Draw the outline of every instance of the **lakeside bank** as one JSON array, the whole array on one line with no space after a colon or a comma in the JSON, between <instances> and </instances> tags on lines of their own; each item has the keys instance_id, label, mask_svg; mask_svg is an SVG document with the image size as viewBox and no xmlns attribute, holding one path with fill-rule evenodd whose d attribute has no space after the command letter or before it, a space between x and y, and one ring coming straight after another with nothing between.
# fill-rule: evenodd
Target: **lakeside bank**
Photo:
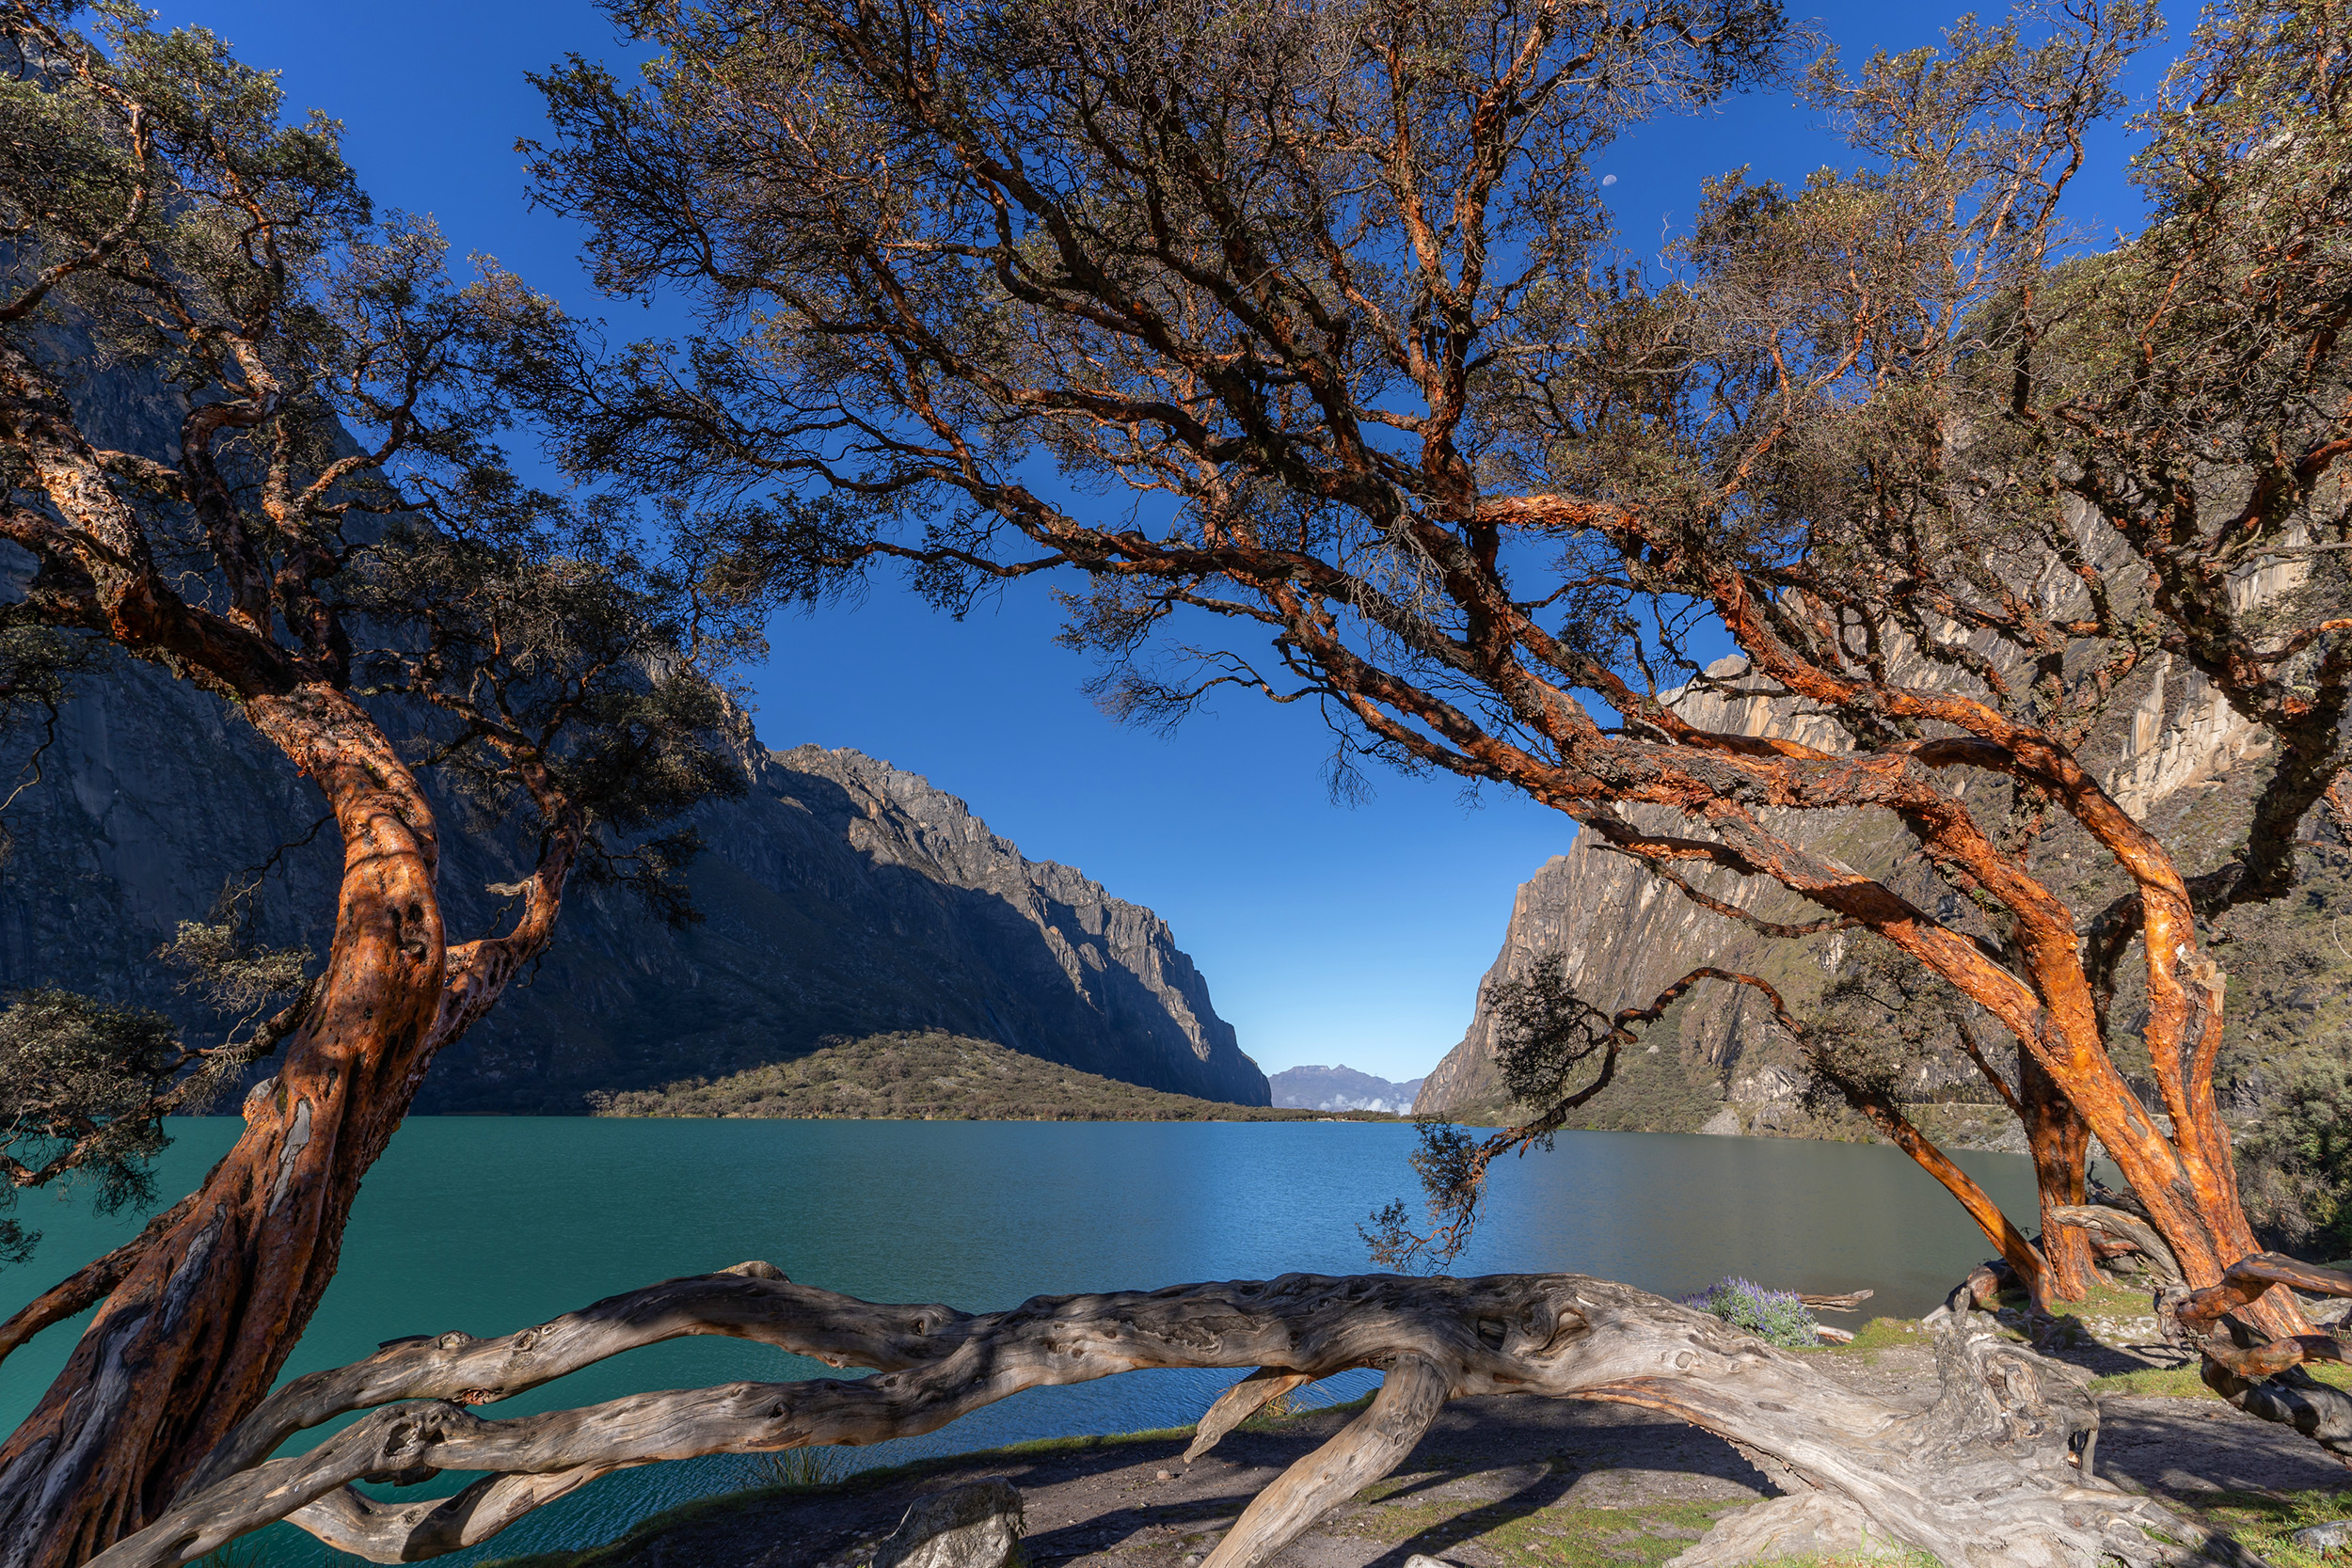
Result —
<instances>
[{"instance_id":1,"label":"lakeside bank","mask_svg":"<svg viewBox=\"0 0 2352 1568\"><path fill-rule=\"evenodd\" d=\"M815 1484L756 1486L649 1517L601 1547L506 1558L485 1568L678 1568L722 1562L745 1568L857 1568L916 1498L987 1477L1004 1477L1021 1492L1028 1524L1023 1548L1033 1568L1194 1568L1251 1498L1291 1464L1327 1441L1363 1407L1363 1400L1247 1422L1196 1464L1183 1462L1192 1427L1044 1441L932 1459ZM1323 1519L1268 1568L1398 1568L1416 1553L1469 1568L1658 1568L1700 1539L1714 1523L1777 1493L1770 1480L1727 1442L1679 1421L1629 1406L1506 1394L1453 1401L1400 1467ZM2143 1391L2128 1372L2103 1378L2100 1475L2185 1510L2284 1568L2319 1568L2320 1559L2286 1541L2292 1529L2352 1512L2352 1476L2300 1434L2248 1418L2207 1395ZM1880 1319L1851 1346L1805 1353L1835 1378L1883 1398L1925 1403L1934 1388L1933 1357L1904 1323ZM1813 1557L1817 1568L1861 1560Z\"/></svg>"}]
</instances>

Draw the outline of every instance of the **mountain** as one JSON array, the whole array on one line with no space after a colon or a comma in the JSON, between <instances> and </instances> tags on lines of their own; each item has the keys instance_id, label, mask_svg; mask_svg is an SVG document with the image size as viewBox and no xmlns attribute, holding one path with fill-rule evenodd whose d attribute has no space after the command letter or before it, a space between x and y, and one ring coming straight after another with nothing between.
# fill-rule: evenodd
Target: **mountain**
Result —
<instances>
[{"instance_id":1,"label":"mountain","mask_svg":"<svg viewBox=\"0 0 2352 1568\"><path fill-rule=\"evenodd\" d=\"M691 818L709 847L688 875L702 923L672 929L621 891L575 881L552 950L485 1022L437 1061L417 1097L417 1112L579 1113L592 1091L623 1091L788 1060L832 1039L931 1029L996 1042L1022 1053L1148 1088L1252 1106L1271 1102L1266 1081L1213 1007L1206 983L1163 920L1064 865L1031 860L929 781L850 750L761 748L744 721L734 741L748 789L741 799L707 804ZM153 956L180 920L202 917L227 882L259 882L262 936L323 948L341 854L327 832L289 849L319 811L279 758L220 704L151 666L118 659L66 706L40 775L6 810L12 846L0 873L0 990L44 984L160 1006L199 1035L218 1026L179 995ZM464 801L442 798L444 885L453 934L492 927L501 911L487 886L515 879L526 862L501 833L469 819Z\"/></svg>"},{"instance_id":2,"label":"mountain","mask_svg":"<svg viewBox=\"0 0 2352 1568\"><path fill-rule=\"evenodd\" d=\"M1500 952L1484 979L1466 1035L1423 1082L1414 1110L1482 1120L1508 1111L1494 1063L1494 1022L1483 1000L1488 985L1522 974L1538 957L1558 953L1576 992L1606 1010L1645 1004L1678 976L1708 964L1770 979L1800 1009L1821 990L1851 939L1827 934L1801 941L1772 940L1708 912L1585 835L1518 888ZM2160 655L2135 674L2081 754L2125 808L2155 829L2192 874L2223 860L2265 771L2266 737L2238 717L2201 676ZM1581 1113L1578 1126L1656 1131L1866 1136L1859 1126L1831 1126L1804 1111L1790 1047L1748 989L1702 983L1647 1031L1645 1049L1627 1057L1613 1085ZM2217 1086L2238 1115L2250 1114L2310 1050L2352 1054L2352 1034L2334 1001L2352 981L2352 952L2329 944L2335 917L2352 910L2352 880L2330 856L2316 857L2296 897L2236 911L2216 954L2231 975L2230 1018ZM1909 843L1892 821L1867 811L1817 813L1792 826L1802 843L1877 876L1894 875ZM1836 745L1825 721L1798 714L1787 700L1756 696L1734 702L1703 690L1677 699L1677 706L1703 728ZM1709 890L1772 920L1799 920L1817 914L1776 887L1718 879ZM2058 889L2076 910L2102 908L2110 895L2103 857L2082 853ZM1654 827L1679 821L1657 807L1637 807L1632 816ZM2004 1117L1984 1117L1987 1138L2014 1134ZM1921 1099L1975 1085L1921 1085ZM1740 661L1726 658L1708 673L1736 674ZM1970 1142L1963 1119L1953 1127L1954 1142Z\"/></svg>"},{"instance_id":3,"label":"mountain","mask_svg":"<svg viewBox=\"0 0 2352 1568\"><path fill-rule=\"evenodd\" d=\"M1145 1088L1232 1103L1268 1106L1268 1083L1213 1008L1205 981L1160 918L1064 865L1031 860L928 780L850 750L768 750L739 711L727 735L746 792L699 808L690 819L708 847L688 874L701 924L672 929L626 893L575 877L552 947L485 1021L436 1062L414 1102L417 1112L579 1113L590 1096L735 1073L866 1037L942 1031ZM79 677L39 767L0 781L0 990L48 985L162 1008L197 1038L218 1038L219 1022L183 994L155 956L180 921L204 918L227 886L252 887L260 939L325 950L342 860L313 791L224 704L161 670L105 650L98 673ZM70 320L34 329L46 358L73 367L72 401L95 440L128 451L175 452L185 399L137 365L98 353L81 325ZM490 889L525 872L532 848L427 778L440 822L445 918L453 942L503 926L509 914ZM23 595L32 558L0 543L0 599ZM0 736L7 756L28 757L39 734Z\"/></svg>"},{"instance_id":4,"label":"mountain","mask_svg":"<svg viewBox=\"0 0 2352 1568\"><path fill-rule=\"evenodd\" d=\"M1372 1111L1402 1114L1410 1109L1423 1079L1394 1083L1343 1067L1306 1066L1289 1069L1273 1075L1269 1080L1275 1106L1338 1112Z\"/></svg>"}]
</instances>

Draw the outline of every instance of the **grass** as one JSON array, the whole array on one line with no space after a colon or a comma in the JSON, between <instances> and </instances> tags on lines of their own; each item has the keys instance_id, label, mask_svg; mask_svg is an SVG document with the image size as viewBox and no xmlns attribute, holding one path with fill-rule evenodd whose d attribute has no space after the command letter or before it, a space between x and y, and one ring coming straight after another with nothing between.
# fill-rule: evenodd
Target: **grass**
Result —
<instances>
[{"instance_id":1,"label":"grass","mask_svg":"<svg viewBox=\"0 0 2352 1568\"><path fill-rule=\"evenodd\" d=\"M2341 1563L2342 1554L2324 1555L2291 1544L2288 1538L2294 1530L2307 1526L2352 1516L2352 1498L2340 1492L2271 1493L2267 1492L2227 1492L2190 1498L2166 1497L2169 1506L2193 1515L2211 1528L2225 1531L2279 1568L2320 1568L2324 1561Z\"/></svg>"},{"instance_id":2,"label":"grass","mask_svg":"<svg viewBox=\"0 0 2352 1568\"><path fill-rule=\"evenodd\" d=\"M1375 1396L1373 1392L1368 1392L1351 1401L1325 1405L1315 1405L1301 1403L1295 1390L1272 1400L1242 1422L1238 1430L1255 1432L1279 1430L1309 1416L1327 1411L1358 1411L1368 1407Z\"/></svg>"},{"instance_id":3,"label":"grass","mask_svg":"<svg viewBox=\"0 0 2352 1568\"><path fill-rule=\"evenodd\" d=\"M839 1449L826 1446L811 1446L750 1455L746 1469L753 1487L761 1490L807 1490L827 1486L850 1474L850 1465Z\"/></svg>"},{"instance_id":4,"label":"grass","mask_svg":"<svg viewBox=\"0 0 2352 1568\"><path fill-rule=\"evenodd\" d=\"M1414 1551L1438 1556L1468 1543L1513 1568L1644 1568L1667 1562L1707 1533L1720 1520L1751 1503L1724 1501L1666 1501L1622 1506L1530 1508L1508 1499L1460 1510L1458 1504L1402 1502L1360 1512L1335 1527L1346 1532L1400 1544L1409 1542ZM1895 1561L1912 1568L1938 1568L1931 1557L1915 1552L1895 1557L1848 1553L1815 1554L1774 1560L1786 1568L1883 1568ZM1409 1482L1387 1481L1367 1490L1360 1497L1380 1502L1408 1492Z\"/></svg>"},{"instance_id":5,"label":"grass","mask_svg":"<svg viewBox=\"0 0 2352 1568\"><path fill-rule=\"evenodd\" d=\"M1913 1320L1880 1317L1872 1319L1854 1331L1854 1340L1846 1344L1824 1344L1805 1348L1805 1353L1839 1355L1867 1354L1897 1348L1930 1348L1932 1342Z\"/></svg>"},{"instance_id":6,"label":"grass","mask_svg":"<svg viewBox=\"0 0 2352 1568\"><path fill-rule=\"evenodd\" d=\"M2156 1395L2194 1398L2219 1399L2201 1380L2195 1363L2182 1368L2164 1370L2150 1369L2095 1378L2090 1386L2094 1394ZM2324 1362L2306 1365L2303 1369L2316 1380L2334 1387L2352 1392L2352 1366Z\"/></svg>"},{"instance_id":7,"label":"grass","mask_svg":"<svg viewBox=\"0 0 2352 1568\"><path fill-rule=\"evenodd\" d=\"M1506 1501L1458 1511L1458 1506L1442 1503L1366 1510L1336 1528L1397 1543L1410 1541L1415 1551L1441 1557L1457 1546L1470 1543L1516 1568L1613 1568L1619 1564L1660 1565L1686 1549L1726 1513L1742 1505L1721 1503L1663 1503L1629 1508L1530 1508Z\"/></svg>"}]
</instances>

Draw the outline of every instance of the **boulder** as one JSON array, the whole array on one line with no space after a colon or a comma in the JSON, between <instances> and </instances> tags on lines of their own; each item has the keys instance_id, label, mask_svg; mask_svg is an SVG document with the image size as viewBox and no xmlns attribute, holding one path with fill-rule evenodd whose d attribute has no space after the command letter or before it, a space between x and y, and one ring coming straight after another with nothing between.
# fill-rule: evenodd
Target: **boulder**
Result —
<instances>
[{"instance_id":1,"label":"boulder","mask_svg":"<svg viewBox=\"0 0 2352 1568\"><path fill-rule=\"evenodd\" d=\"M1004 1568L1013 1560L1024 1524L1022 1500L1016 1489L1002 1478L990 1478L919 1499L908 1509L896 1531L877 1547L871 1568Z\"/></svg>"}]
</instances>

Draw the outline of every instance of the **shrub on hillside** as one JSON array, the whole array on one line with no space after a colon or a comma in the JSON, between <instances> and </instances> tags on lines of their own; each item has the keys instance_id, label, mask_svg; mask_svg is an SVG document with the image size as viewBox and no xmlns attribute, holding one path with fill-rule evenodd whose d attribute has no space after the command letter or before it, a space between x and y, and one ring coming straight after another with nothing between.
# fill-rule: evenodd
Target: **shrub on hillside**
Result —
<instances>
[{"instance_id":1,"label":"shrub on hillside","mask_svg":"<svg viewBox=\"0 0 2352 1568\"><path fill-rule=\"evenodd\" d=\"M2271 1104L2252 1132L2241 1140L2234 1153L2245 1208L2261 1239L2276 1249L2324 1260L2352 1256L2352 1075L2341 1062L2323 1061L2306 1065Z\"/></svg>"},{"instance_id":2,"label":"shrub on hillside","mask_svg":"<svg viewBox=\"0 0 2352 1568\"><path fill-rule=\"evenodd\" d=\"M1771 1343L1786 1347L1809 1347L1818 1343L1814 1318L1797 1295L1789 1292L1771 1291L1741 1278L1730 1277L1686 1300L1687 1305L1715 1316L1733 1326L1755 1334Z\"/></svg>"}]
</instances>

